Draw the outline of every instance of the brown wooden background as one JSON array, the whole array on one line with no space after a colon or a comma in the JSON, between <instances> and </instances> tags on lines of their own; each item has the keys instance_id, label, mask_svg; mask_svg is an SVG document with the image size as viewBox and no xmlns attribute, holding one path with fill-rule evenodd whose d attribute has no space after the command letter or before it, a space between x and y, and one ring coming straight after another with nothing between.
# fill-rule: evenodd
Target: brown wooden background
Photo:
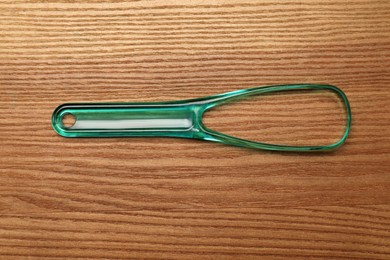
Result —
<instances>
[{"instance_id":1,"label":"brown wooden background","mask_svg":"<svg viewBox=\"0 0 390 260\"><path fill-rule=\"evenodd\" d=\"M0 254L2 259L45 258L174 258L181 259L216 258L309 259L314 258L345 259L390 259L390 253L390 85L390 1L233 1L41 1L1 1L0 6ZM329 154L310 154L280 153L242 149L209 142L174 139L67 139L57 136L51 127L51 113L56 106L64 102L99 101L160 101L199 97L248 87L298 82L337 84L350 98L354 118L350 137L342 148ZM235 125L245 132L246 124L230 119L235 113L227 113L226 117L211 117L220 126ZM271 104L261 106L260 102L251 107L260 110L273 108ZM303 102L287 102L290 111ZM253 120L242 113L242 120ZM290 132L288 123L284 130Z\"/></svg>"}]
</instances>

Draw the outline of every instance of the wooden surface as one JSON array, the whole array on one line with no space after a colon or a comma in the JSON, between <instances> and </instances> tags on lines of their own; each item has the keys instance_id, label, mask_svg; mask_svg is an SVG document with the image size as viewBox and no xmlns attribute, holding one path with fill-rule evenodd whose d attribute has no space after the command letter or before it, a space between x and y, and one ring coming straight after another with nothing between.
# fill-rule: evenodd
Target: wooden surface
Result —
<instances>
[{"instance_id":1,"label":"wooden surface","mask_svg":"<svg viewBox=\"0 0 390 260\"><path fill-rule=\"evenodd\" d=\"M0 7L0 254L2 259L85 258L160 258L197 259L201 258L322 259L390 259L390 68L390 5L387 1L131 1L1 1ZM349 97L353 114L353 127L347 143L336 152L315 154L280 153L242 149L209 142L175 139L67 139L57 136L51 127L51 113L56 106L65 102L132 101L159 101L192 98L256 86L299 82L327 83L339 86ZM271 109L281 113L298 109L302 112L317 111L323 102L309 102L316 110L304 109L302 101L277 105L261 102L245 107L257 118L290 120L290 116L272 117ZM212 115L207 119L227 130L235 126L248 134L265 128L249 126L252 119L242 112L238 114L228 112L222 117ZM275 140L291 140L268 130ZM277 131L290 135L290 123ZM335 122L330 112L322 114L329 123ZM314 125L312 129L320 136L322 130ZM241 121L232 120L239 114Z\"/></svg>"}]
</instances>

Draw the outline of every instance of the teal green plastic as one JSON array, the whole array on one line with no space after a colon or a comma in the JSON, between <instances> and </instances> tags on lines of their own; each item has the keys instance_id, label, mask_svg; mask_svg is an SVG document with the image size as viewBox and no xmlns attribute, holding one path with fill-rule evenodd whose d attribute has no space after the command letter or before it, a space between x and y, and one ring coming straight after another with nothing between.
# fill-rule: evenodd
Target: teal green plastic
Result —
<instances>
[{"instance_id":1,"label":"teal green plastic","mask_svg":"<svg viewBox=\"0 0 390 260\"><path fill-rule=\"evenodd\" d=\"M52 126L59 135L66 137L171 137L188 138L219 142L225 144L249 148L279 151L325 151L335 149L344 143L349 133L351 125L351 110L347 97L339 88L329 85L305 84L296 84L294 85L280 85L250 88L202 98L167 102L137 103L74 103L64 104L55 109L52 116ZM208 128L203 124L202 119L204 112L216 106L251 96L274 92L289 91L293 90L328 90L336 93L344 103L347 115L345 131L340 140L332 144L323 146L292 146L272 144L257 142L238 138L221 133ZM76 120L73 126L65 127L62 122L62 117L67 114L72 114Z\"/></svg>"}]
</instances>

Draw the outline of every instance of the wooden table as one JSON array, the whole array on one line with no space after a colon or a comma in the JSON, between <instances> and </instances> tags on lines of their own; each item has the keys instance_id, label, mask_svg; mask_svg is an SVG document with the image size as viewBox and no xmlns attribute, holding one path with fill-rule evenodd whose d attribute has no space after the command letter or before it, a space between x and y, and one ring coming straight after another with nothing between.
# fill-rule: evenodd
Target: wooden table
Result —
<instances>
[{"instance_id":1,"label":"wooden table","mask_svg":"<svg viewBox=\"0 0 390 260\"><path fill-rule=\"evenodd\" d=\"M217 259L221 258L302 259L390 259L390 5L388 1L228 1L40 1L3 1L0 6L0 253L3 259L138 258ZM208 142L167 138L67 139L59 136L51 129L51 113L56 106L66 102L131 101L160 101L193 98L256 86L297 82L327 83L339 86L349 97L353 114L353 124L350 136L345 145L331 153L310 154L269 152L244 149ZM272 119L269 109L280 107L282 112L293 112L305 103L295 101L276 106L259 102L222 117L215 116L216 124L228 130L237 126L252 133L263 126L248 128L254 117ZM318 111L322 102L310 102L317 110L303 109L303 112ZM291 129L288 123L283 129L288 138ZM311 129L321 133L324 126Z\"/></svg>"}]
</instances>

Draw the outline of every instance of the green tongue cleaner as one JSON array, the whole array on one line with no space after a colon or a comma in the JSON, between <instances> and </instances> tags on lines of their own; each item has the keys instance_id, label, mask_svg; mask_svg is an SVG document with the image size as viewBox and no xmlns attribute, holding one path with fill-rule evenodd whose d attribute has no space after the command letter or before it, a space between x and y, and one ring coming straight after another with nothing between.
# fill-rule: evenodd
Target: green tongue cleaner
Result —
<instances>
[{"instance_id":1,"label":"green tongue cleaner","mask_svg":"<svg viewBox=\"0 0 390 260\"><path fill-rule=\"evenodd\" d=\"M165 102L137 103L70 103L61 105L54 110L52 117L52 126L57 133L64 137L174 137L198 139L219 142L225 144L248 148L281 151L328 151L338 147L344 143L349 133L351 125L351 110L347 97L339 88L329 85L298 84L294 85L281 85L251 88L195 99ZM317 146L299 146L279 145L257 142L238 138L221 133L208 128L203 124L202 119L204 112L216 106L256 95L260 95L273 92L291 91L293 90L326 90L331 91L338 95L342 101L347 114L345 131L340 140L332 144ZM70 115L76 119L72 126L64 126L63 118Z\"/></svg>"}]
</instances>

